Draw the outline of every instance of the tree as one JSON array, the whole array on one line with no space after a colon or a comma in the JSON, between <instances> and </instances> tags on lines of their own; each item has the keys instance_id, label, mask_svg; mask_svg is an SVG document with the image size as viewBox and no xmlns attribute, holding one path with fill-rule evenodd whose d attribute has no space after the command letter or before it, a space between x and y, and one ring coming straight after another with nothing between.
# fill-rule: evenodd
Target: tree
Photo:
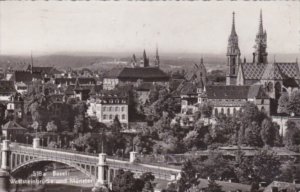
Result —
<instances>
[{"instance_id":1,"label":"tree","mask_svg":"<svg viewBox=\"0 0 300 192\"><path fill-rule=\"evenodd\" d=\"M192 131L189 132L183 139L183 144L185 145L186 149L192 149L194 147L198 148L196 147L200 145L198 143L199 139L199 135L197 131L192 130Z\"/></svg>"},{"instance_id":2,"label":"tree","mask_svg":"<svg viewBox=\"0 0 300 192\"><path fill-rule=\"evenodd\" d=\"M46 128L47 132L56 132L58 130L57 126L53 120L51 122L50 120L47 124Z\"/></svg>"},{"instance_id":3,"label":"tree","mask_svg":"<svg viewBox=\"0 0 300 192\"><path fill-rule=\"evenodd\" d=\"M142 180L143 186L142 192L153 192L154 190L154 186L153 182L155 178L152 174L151 172L145 172L147 173L143 173L140 177L141 182Z\"/></svg>"},{"instance_id":4,"label":"tree","mask_svg":"<svg viewBox=\"0 0 300 192\"><path fill-rule=\"evenodd\" d=\"M262 123L261 128L260 135L261 133L261 138L264 143L264 145L273 146L275 142L277 134L276 131L278 131L274 126L272 122L269 118L265 118Z\"/></svg>"},{"instance_id":5,"label":"tree","mask_svg":"<svg viewBox=\"0 0 300 192\"><path fill-rule=\"evenodd\" d=\"M267 150L260 150L251 158L244 156L241 159L241 161L235 171L240 181L246 183L261 182L261 181L265 182L270 183L275 180L275 179L280 173L280 168L281 164L276 154Z\"/></svg>"},{"instance_id":6,"label":"tree","mask_svg":"<svg viewBox=\"0 0 300 192\"><path fill-rule=\"evenodd\" d=\"M207 117L205 118L210 117L211 117L213 108L211 104L207 102L206 103L202 103L199 108L201 113L202 118L203 117Z\"/></svg>"},{"instance_id":7,"label":"tree","mask_svg":"<svg viewBox=\"0 0 300 192\"><path fill-rule=\"evenodd\" d=\"M110 127L111 132L115 134L120 134L121 130L122 130L122 126L119 120L118 116L114 116L116 117L114 118L113 123Z\"/></svg>"},{"instance_id":8,"label":"tree","mask_svg":"<svg viewBox=\"0 0 300 192\"><path fill-rule=\"evenodd\" d=\"M290 113L294 113L296 115L300 115L300 92L298 89L297 91L293 91L290 96L289 99L289 101L287 105L287 111Z\"/></svg>"},{"instance_id":9,"label":"tree","mask_svg":"<svg viewBox=\"0 0 300 192\"><path fill-rule=\"evenodd\" d=\"M132 172L128 171L119 170L114 179L112 183L112 191L115 192L138 192L142 191L142 189L141 187L137 185L137 181L134 177Z\"/></svg>"},{"instance_id":10,"label":"tree","mask_svg":"<svg viewBox=\"0 0 300 192\"><path fill-rule=\"evenodd\" d=\"M246 128L245 134L245 138L243 138L247 141L245 142L250 146L254 146L261 147L263 144L263 142L261 138L260 129L261 129L257 122L253 121L251 125Z\"/></svg>"},{"instance_id":11,"label":"tree","mask_svg":"<svg viewBox=\"0 0 300 192\"><path fill-rule=\"evenodd\" d=\"M208 159L202 162L196 159L192 162L194 163L198 173L199 177L203 178L207 178L208 177L214 180L218 179L219 180L227 179L236 177L234 171L233 167L231 162L223 158L223 157L222 153L212 152L208 154Z\"/></svg>"},{"instance_id":12,"label":"tree","mask_svg":"<svg viewBox=\"0 0 300 192\"><path fill-rule=\"evenodd\" d=\"M183 165L183 167L181 173L181 177L177 183L178 189L179 192L184 192L194 186L197 186L200 182L197 177L197 171L196 169L190 160L187 160Z\"/></svg>"},{"instance_id":13,"label":"tree","mask_svg":"<svg viewBox=\"0 0 300 192\"><path fill-rule=\"evenodd\" d=\"M300 131L296 124L297 123L291 120L288 120L286 124L287 126L286 133L284 137L284 142L285 146L292 146L298 144L298 138L300 138Z\"/></svg>"},{"instance_id":14,"label":"tree","mask_svg":"<svg viewBox=\"0 0 300 192\"><path fill-rule=\"evenodd\" d=\"M277 112L280 113L288 114L289 112L288 107L289 101L289 97L288 93L283 92L278 101L278 107Z\"/></svg>"},{"instance_id":15,"label":"tree","mask_svg":"<svg viewBox=\"0 0 300 192\"><path fill-rule=\"evenodd\" d=\"M209 180L208 186L205 190L205 192L222 192L222 187L215 182L214 180Z\"/></svg>"}]
</instances>

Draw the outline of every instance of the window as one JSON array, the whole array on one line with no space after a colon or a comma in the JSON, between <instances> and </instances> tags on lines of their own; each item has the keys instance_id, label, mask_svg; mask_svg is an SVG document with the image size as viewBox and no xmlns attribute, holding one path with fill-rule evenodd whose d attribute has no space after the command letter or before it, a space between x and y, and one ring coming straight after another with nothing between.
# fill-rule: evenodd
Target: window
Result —
<instances>
[{"instance_id":1,"label":"window","mask_svg":"<svg viewBox=\"0 0 300 192\"><path fill-rule=\"evenodd\" d=\"M105 115L103 115L103 120L106 120L107 116Z\"/></svg>"},{"instance_id":2,"label":"window","mask_svg":"<svg viewBox=\"0 0 300 192\"><path fill-rule=\"evenodd\" d=\"M109 107L109 111L112 111L112 107Z\"/></svg>"},{"instance_id":3,"label":"window","mask_svg":"<svg viewBox=\"0 0 300 192\"><path fill-rule=\"evenodd\" d=\"M115 115L115 117L119 119L119 115L117 115L119 114Z\"/></svg>"},{"instance_id":4,"label":"window","mask_svg":"<svg viewBox=\"0 0 300 192\"><path fill-rule=\"evenodd\" d=\"M215 115L218 115L218 110L219 109L215 108Z\"/></svg>"},{"instance_id":5,"label":"window","mask_svg":"<svg viewBox=\"0 0 300 192\"><path fill-rule=\"evenodd\" d=\"M106 107L104 105L103 110L104 111L106 111Z\"/></svg>"},{"instance_id":6,"label":"window","mask_svg":"<svg viewBox=\"0 0 300 192\"><path fill-rule=\"evenodd\" d=\"M225 109L221 108L221 114L224 114L224 110Z\"/></svg>"},{"instance_id":7,"label":"window","mask_svg":"<svg viewBox=\"0 0 300 192\"><path fill-rule=\"evenodd\" d=\"M124 107L121 107L121 111L124 112Z\"/></svg>"},{"instance_id":8,"label":"window","mask_svg":"<svg viewBox=\"0 0 300 192\"><path fill-rule=\"evenodd\" d=\"M122 120L125 120L126 117L124 113L122 116Z\"/></svg>"},{"instance_id":9,"label":"window","mask_svg":"<svg viewBox=\"0 0 300 192\"><path fill-rule=\"evenodd\" d=\"M115 108L115 111L119 111L119 107L117 105Z\"/></svg>"},{"instance_id":10,"label":"window","mask_svg":"<svg viewBox=\"0 0 300 192\"><path fill-rule=\"evenodd\" d=\"M111 120L112 119L112 115L109 115L109 119Z\"/></svg>"},{"instance_id":11,"label":"window","mask_svg":"<svg viewBox=\"0 0 300 192\"><path fill-rule=\"evenodd\" d=\"M264 104L264 99L262 99L261 102L261 104Z\"/></svg>"}]
</instances>

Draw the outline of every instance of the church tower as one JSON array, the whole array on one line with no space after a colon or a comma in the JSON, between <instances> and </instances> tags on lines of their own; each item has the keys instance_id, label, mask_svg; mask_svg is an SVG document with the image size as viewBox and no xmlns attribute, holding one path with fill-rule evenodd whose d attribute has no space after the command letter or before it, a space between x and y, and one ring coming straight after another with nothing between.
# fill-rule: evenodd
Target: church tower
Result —
<instances>
[{"instance_id":1,"label":"church tower","mask_svg":"<svg viewBox=\"0 0 300 192\"><path fill-rule=\"evenodd\" d=\"M265 64L269 61L267 61L267 57L268 53L266 52L267 44L267 34L265 30L264 32L263 26L262 11L260 11L260 15L259 28L258 33L257 33L255 41L256 43L254 47L255 48L255 52L253 54L253 62L258 64L262 63Z\"/></svg>"},{"instance_id":2,"label":"church tower","mask_svg":"<svg viewBox=\"0 0 300 192\"><path fill-rule=\"evenodd\" d=\"M235 14L233 11L233 17L231 33L228 40L227 55L227 64L228 68L226 76L226 85L235 85L236 83L238 68L238 67L240 60L240 51L238 43L238 37L235 28Z\"/></svg>"}]
</instances>

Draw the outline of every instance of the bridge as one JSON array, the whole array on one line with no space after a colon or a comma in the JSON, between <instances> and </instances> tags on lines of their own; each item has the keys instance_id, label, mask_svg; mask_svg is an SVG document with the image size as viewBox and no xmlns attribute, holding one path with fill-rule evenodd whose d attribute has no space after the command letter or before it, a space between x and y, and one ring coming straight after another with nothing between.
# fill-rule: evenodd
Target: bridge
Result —
<instances>
[{"instance_id":1,"label":"bridge","mask_svg":"<svg viewBox=\"0 0 300 192\"><path fill-rule=\"evenodd\" d=\"M61 151L51 148L47 148L41 147L39 138L34 138L33 145L28 145L17 143L12 143L8 140L3 140L1 146L1 162L0 185L7 187L9 181L3 181L3 178L9 178L12 174L28 165L43 162L57 162L65 164L78 170L92 180L95 186L110 186L114 177L119 169L128 170L132 172L137 176L150 171L156 178L170 181L175 180L180 172L180 169L166 167L154 165L139 163L136 162L137 156L137 152L130 152L130 157L129 161L126 161L113 158L108 158L104 152L97 155L87 154L81 154L75 151Z\"/></svg>"}]
</instances>

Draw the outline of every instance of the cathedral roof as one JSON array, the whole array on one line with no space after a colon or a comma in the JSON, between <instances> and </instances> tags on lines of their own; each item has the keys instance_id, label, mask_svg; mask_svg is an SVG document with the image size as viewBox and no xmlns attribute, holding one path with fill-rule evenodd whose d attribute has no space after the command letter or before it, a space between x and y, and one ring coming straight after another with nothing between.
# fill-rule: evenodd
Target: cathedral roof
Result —
<instances>
[{"instance_id":1,"label":"cathedral roof","mask_svg":"<svg viewBox=\"0 0 300 192\"><path fill-rule=\"evenodd\" d=\"M300 73L298 63L276 63L278 67L283 74L284 75L289 78L300 79Z\"/></svg>"},{"instance_id":2,"label":"cathedral roof","mask_svg":"<svg viewBox=\"0 0 300 192\"><path fill-rule=\"evenodd\" d=\"M237 85L224 86L220 85L216 86L215 85L213 86L207 86L206 89L208 99L250 99L257 98L264 99L268 98L261 85L256 85L248 86L250 85L244 86L235 86Z\"/></svg>"},{"instance_id":3,"label":"cathedral roof","mask_svg":"<svg viewBox=\"0 0 300 192\"><path fill-rule=\"evenodd\" d=\"M262 76L264 71L265 65L261 64L245 63L241 63L241 67L244 75L244 79L258 80L261 79Z\"/></svg>"},{"instance_id":4,"label":"cathedral roof","mask_svg":"<svg viewBox=\"0 0 300 192\"><path fill-rule=\"evenodd\" d=\"M243 63L241 63L241 67L244 77L244 79L250 80L271 79L276 80L288 78L300 79L300 73L299 68L297 63L284 63L264 64Z\"/></svg>"},{"instance_id":5,"label":"cathedral roof","mask_svg":"<svg viewBox=\"0 0 300 192\"><path fill-rule=\"evenodd\" d=\"M261 79L266 80L281 80L285 79L285 75L282 73L280 69L276 63L269 63L271 64L267 64L265 68L264 72Z\"/></svg>"}]
</instances>

